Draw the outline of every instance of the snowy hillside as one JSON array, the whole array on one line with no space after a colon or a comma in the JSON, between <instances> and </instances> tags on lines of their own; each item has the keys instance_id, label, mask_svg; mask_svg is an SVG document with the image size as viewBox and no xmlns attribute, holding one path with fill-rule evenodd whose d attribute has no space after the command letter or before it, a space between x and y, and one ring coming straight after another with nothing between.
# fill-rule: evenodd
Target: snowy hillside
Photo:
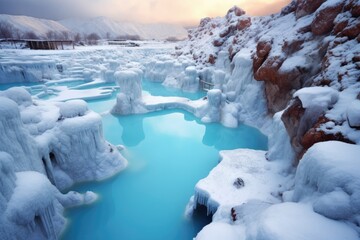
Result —
<instances>
[{"instance_id":1,"label":"snowy hillside","mask_svg":"<svg viewBox=\"0 0 360 240\"><path fill-rule=\"evenodd\" d=\"M176 38L180 40L187 38L187 33L186 29L179 25L162 23L154 24L145 24L125 22L116 21L105 17L99 17L88 19L69 19L58 21L44 19L40 19L26 16L21 16L0 14L0 22L2 21L11 24L15 31L15 39L18 35L20 36L27 32L34 32L39 38L45 38L48 32L52 31L61 36L65 31L73 34L80 33L81 35L94 33L98 34L101 38L115 38L119 36L136 35L143 39L150 39L163 40L172 37Z\"/></svg>"},{"instance_id":2,"label":"snowy hillside","mask_svg":"<svg viewBox=\"0 0 360 240\"><path fill-rule=\"evenodd\" d=\"M138 23L122 22L116 21L106 17L95 17L97 18L85 19L68 19L59 21L62 25L66 27L73 32L77 32L83 34L89 34L94 32L98 34L103 38L115 38L119 36L130 35L138 35L142 39L165 39L170 37L174 37L178 39L183 39L187 37L187 31L183 27L179 25L169 24L142 24Z\"/></svg>"},{"instance_id":3,"label":"snowy hillside","mask_svg":"<svg viewBox=\"0 0 360 240\"><path fill-rule=\"evenodd\" d=\"M14 27L15 31L15 36L13 37L17 38L16 34L17 35L21 35L20 36L27 32L34 32L37 36L41 37L45 37L47 32L52 31L53 31L58 34L60 34L63 32L68 32L69 30L61 24L55 21L51 20L35 18L34 17L22 16L12 15L0 14L0 21L2 21L8 23Z\"/></svg>"}]
</instances>

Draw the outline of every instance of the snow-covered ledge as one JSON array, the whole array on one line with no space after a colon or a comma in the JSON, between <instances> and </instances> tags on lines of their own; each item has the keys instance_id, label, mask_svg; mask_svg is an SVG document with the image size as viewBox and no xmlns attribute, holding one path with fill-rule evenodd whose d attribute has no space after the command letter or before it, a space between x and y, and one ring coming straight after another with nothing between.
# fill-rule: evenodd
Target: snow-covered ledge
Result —
<instances>
[{"instance_id":1,"label":"snow-covered ledge","mask_svg":"<svg viewBox=\"0 0 360 240\"><path fill-rule=\"evenodd\" d=\"M271 162L265 159L265 151L246 149L237 149L235 150L220 151L221 162L211 171L207 177L199 181L195 187L195 203L194 208L198 204L206 206L209 214L215 213L219 207L224 208L228 208L230 214L230 209L234 206L240 205L253 199L257 199L266 202L273 203L277 203L281 201L281 194L286 188L286 182L290 179L278 173L283 169L277 162Z\"/></svg>"},{"instance_id":2,"label":"snow-covered ledge","mask_svg":"<svg viewBox=\"0 0 360 240\"><path fill-rule=\"evenodd\" d=\"M75 182L90 180L100 180L113 175L126 167L127 162L115 147L103 139L101 118L98 114L89 110L85 102L81 100L76 100L58 103L33 100L28 92L23 88L13 88L0 92L0 157L0 239L57 239L66 224L62 216L63 208L91 202L97 198L93 192L82 194L71 192L64 195L58 190L68 187Z\"/></svg>"}]
</instances>

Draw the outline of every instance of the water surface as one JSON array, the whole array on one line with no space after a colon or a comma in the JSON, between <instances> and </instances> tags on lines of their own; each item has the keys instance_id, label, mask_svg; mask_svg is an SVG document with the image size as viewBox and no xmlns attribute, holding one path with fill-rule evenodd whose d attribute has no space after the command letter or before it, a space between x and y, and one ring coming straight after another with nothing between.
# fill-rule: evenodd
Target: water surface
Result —
<instances>
[{"instance_id":1,"label":"water surface","mask_svg":"<svg viewBox=\"0 0 360 240\"><path fill-rule=\"evenodd\" d=\"M104 135L107 140L114 144L122 144L127 147L122 153L129 161L128 168L116 176L106 181L79 185L72 189L81 192L89 190L96 192L100 195L99 201L89 206L74 208L66 211L66 215L71 221L62 239L122 239L126 240L177 239L191 239L211 220L201 213L190 219L184 216L185 207L192 194L196 182L207 175L212 168L219 162L218 150L241 148L266 149L268 139L255 129L244 125L234 129L226 128L217 123L209 124L203 124L190 114L182 111L167 110L148 114L116 117L111 115L103 116Z\"/></svg>"}]
</instances>

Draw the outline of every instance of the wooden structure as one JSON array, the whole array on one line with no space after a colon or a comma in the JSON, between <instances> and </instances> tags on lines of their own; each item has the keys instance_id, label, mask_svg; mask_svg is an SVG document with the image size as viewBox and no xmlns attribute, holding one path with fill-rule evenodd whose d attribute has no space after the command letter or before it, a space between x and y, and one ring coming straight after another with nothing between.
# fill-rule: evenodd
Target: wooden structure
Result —
<instances>
[{"instance_id":1,"label":"wooden structure","mask_svg":"<svg viewBox=\"0 0 360 240\"><path fill-rule=\"evenodd\" d=\"M204 81L205 80L200 80L200 84L201 88L205 91L209 91L209 90L213 89L214 85L213 83Z\"/></svg>"},{"instance_id":2,"label":"wooden structure","mask_svg":"<svg viewBox=\"0 0 360 240\"><path fill-rule=\"evenodd\" d=\"M14 45L16 49L18 43L21 47L21 44L25 45L31 49L38 50L63 50L67 47L74 49L74 41L70 40L48 40L28 39L21 40L17 39L2 39L4 40L0 40L0 42L5 42Z\"/></svg>"},{"instance_id":3,"label":"wooden structure","mask_svg":"<svg viewBox=\"0 0 360 240\"><path fill-rule=\"evenodd\" d=\"M127 47L139 47L140 45L134 42L129 42L126 40L109 40L108 43L108 45L115 45Z\"/></svg>"},{"instance_id":4,"label":"wooden structure","mask_svg":"<svg viewBox=\"0 0 360 240\"><path fill-rule=\"evenodd\" d=\"M43 50L63 50L65 49L64 46L70 46L73 50L74 48L74 42L71 40L25 40L27 44L30 49L38 50L42 49Z\"/></svg>"}]
</instances>

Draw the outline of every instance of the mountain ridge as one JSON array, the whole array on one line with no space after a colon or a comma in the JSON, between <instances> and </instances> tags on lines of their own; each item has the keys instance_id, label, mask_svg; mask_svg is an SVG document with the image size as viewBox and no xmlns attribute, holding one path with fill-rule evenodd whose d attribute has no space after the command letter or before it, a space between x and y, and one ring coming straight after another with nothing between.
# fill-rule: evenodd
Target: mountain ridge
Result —
<instances>
[{"instance_id":1,"label":"mountain ridge","mask_svg":"<svg viewBox=\"0 0 360 240\"><path fill-rule=\"evenodd\" d=\"M22 15L18 15L0 14L0 21L11 25L15 35L23 35L28 32L33 32L40 38L48 38L47 33L53 32L59 35L63 34L65 32L70 33L74 35L78 33L84 36L93 33L98 34L100 38L106 39L107 38L116 38L120 36L137 36L142 39L147 40L153 39L158 40L163 40L169 38L183 39L187 37L187 32L185 28L179 25L166 23L160 23L146 24L130 22L125 22L117 21L107 17L102 16L90 18L75 18L60 20L58 21L38 18Z\"/></svg>"}]
</instances>

